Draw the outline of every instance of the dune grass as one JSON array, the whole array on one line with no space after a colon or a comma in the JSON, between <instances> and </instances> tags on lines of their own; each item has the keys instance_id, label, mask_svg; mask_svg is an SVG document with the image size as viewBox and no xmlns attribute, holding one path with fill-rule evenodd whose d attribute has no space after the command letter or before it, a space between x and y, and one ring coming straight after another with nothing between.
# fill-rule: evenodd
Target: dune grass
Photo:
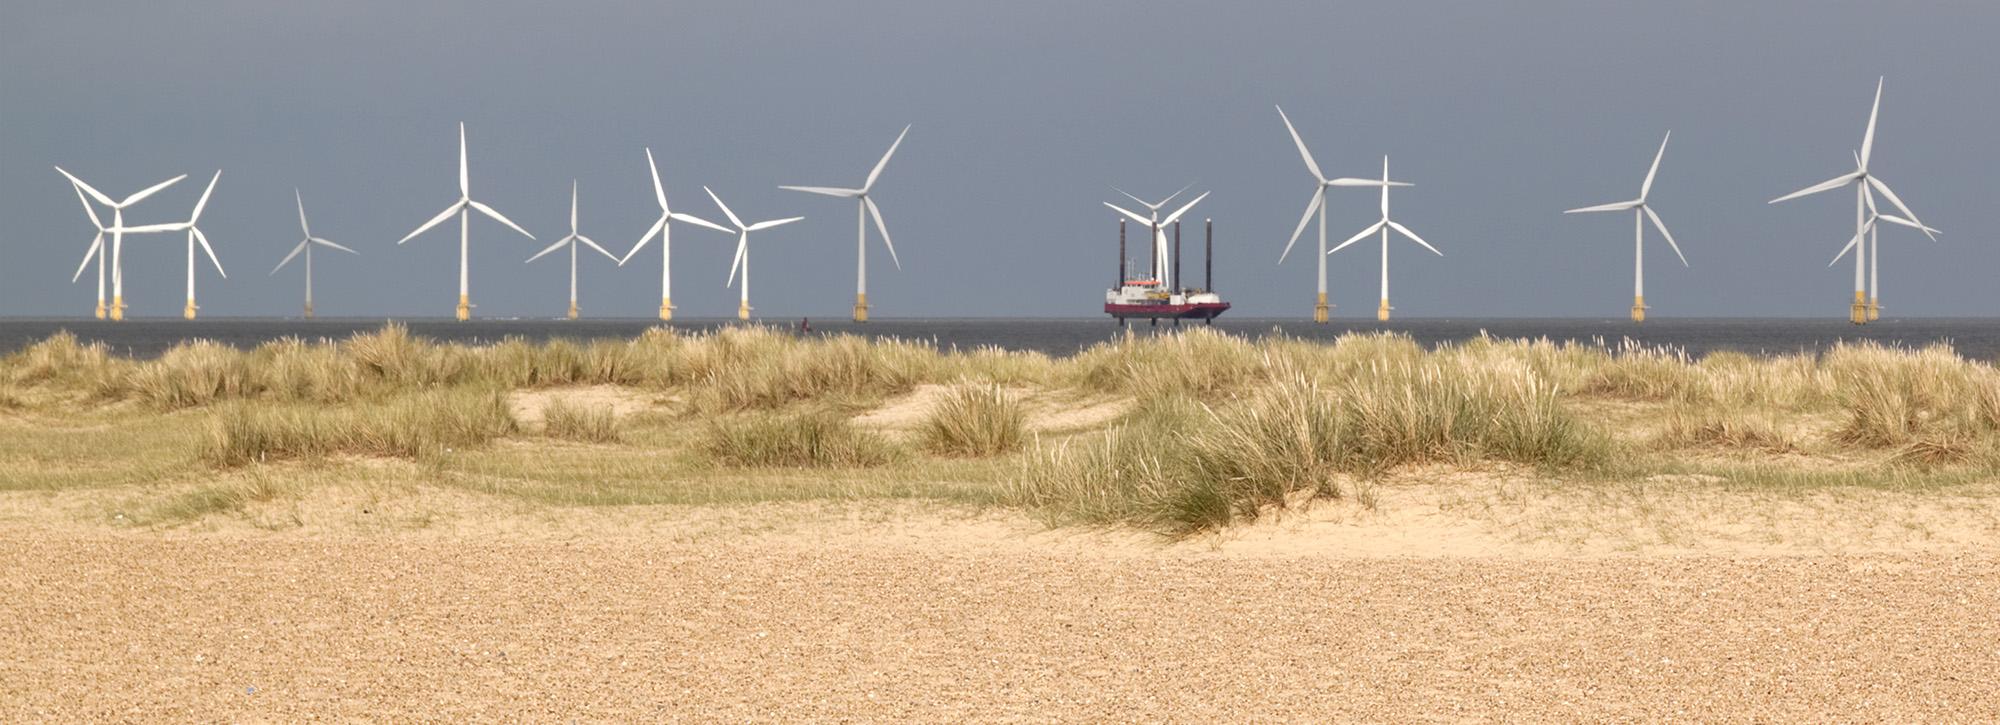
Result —
<instances>
[{"instance_id":1,"label":"dune grass","mask_svg":"<svg viewBox=\"0 0 2000 725\"><path fill-rule=\"evenodd\" d=\"M1759 357L1720 352L1696 359L1674 349L1481 337L1429 349L1398 333L1349 334L1326 344L1273 336L1253 341L1204 328L1150 337L1131 334L1065 358L990 349L940 351L924 343L844 336L804 337L755 325L689 334L661 326L631 339L435 343L393 324L340 340L281 339L245 351L209 342L184 343L149 361L125 358L64 332L0 359L0 489L53 489L196 481L216 469L356 456L423 460L438 483L562 504L784 500L819 497L926 497L1009 503L1055 521L1130 524L1177 534L1223 527L1310 499L1350 497L1389 472L1416 467L1513 467L1552 480L1710 473L1793 485L1992 480L2000 473L2000 370L1940 345L1911 350L1866 343L1836 345L1825 353ZM510 391L581 385L625 386L663 402L629 419L559 401L544 408L540 436L523 436L508 409ZM927 383L953 386L904 442L854 424L850 416ZM1028 436L1045 397L1129 400L1129 413L1107 427ZM213 492L176 510L229 511L242 496ZM1775 454L1811 467L1790 472L1753 466ZM549 439L592 443L562 450Z\"/></svg>"}]
</instances>

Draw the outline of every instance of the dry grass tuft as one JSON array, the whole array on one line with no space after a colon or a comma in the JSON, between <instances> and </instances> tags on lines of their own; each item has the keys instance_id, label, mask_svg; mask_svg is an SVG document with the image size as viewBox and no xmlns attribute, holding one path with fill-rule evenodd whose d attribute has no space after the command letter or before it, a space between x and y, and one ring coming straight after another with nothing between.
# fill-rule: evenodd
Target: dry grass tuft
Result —
<instances>
[{"instance_id":1,"label":"dry grass tuft","mask_svg":"<svg viewBox=\"0 0 2000 725\"><path fill-rule=\"evenodd\" d=\"M810 412L801 415L785 416L767 414L718 419L710 423L699 447L711 459L723 465L745 467L843 468L879 466L896 459L897 449L880 435L858 428L846 417L828 412Z\"/></svg>"},{"instance_id":2,"label":"dry grass tuft","mask_svg":"<svg viewBox=\"0 0 2000 725\"><path fill-rule=\"evenodd\" d=\"M438 392L408 396L381 403L332 408L318 406L234 403L219 411L199 457L217 466L237 466L283 459L309 459L341 454L416 458L484 444L490 440L517 432L517 426L502 396L492 392Z\"/></svg>"},{"instance_id":3,"label":"dry grass tuft","mask_svg":"<svg viewBox=\"0 0 2000 725\"><path fill-rule=\"evenodd\" d=\"M920 436L925 448L946 455L977 457L997 455L1018 449L1024 437L1026 414L1020 401L997 386L958 385L939 398L921 425Z\"/></svg>"},{"instance_id":4,"label":"dry grass tuft","mask_svg":"<svg viewBox=\"0 0 2000 725\"><path fill-rule=\"evenodd\" d=\"M614 411L608 407L588 408L558 398L552 400L543 407L544 435L548 437L590 443L615 443L621 440Z\"/></svg>"}]
</instances>

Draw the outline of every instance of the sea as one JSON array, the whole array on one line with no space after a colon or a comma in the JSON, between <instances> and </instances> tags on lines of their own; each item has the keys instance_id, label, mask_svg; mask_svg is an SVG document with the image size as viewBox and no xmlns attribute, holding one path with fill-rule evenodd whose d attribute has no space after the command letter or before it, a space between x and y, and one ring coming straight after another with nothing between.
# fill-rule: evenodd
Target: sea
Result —
<instances>
[{"instance_id":1,"label":"sea","mask_svg":"<svg viewBox=\"0 0 2000 725\"><path fill-rule=\"evenodd\" d=\"M1389 321L1339 320L1322 325L1299 319L1217 319L1213 328L1251 338L1278 335L1307 340L1329 340L1346 333L1388 331L1403 333L1430 347L1484 336L1538 339L1618 346L1629 340L1639 344L1675 348L1697 357L1721 350L1765 356L1822 351L1839 342L1867 340L1908 348L1947 342L1966 358L2000 362L2000 318L1886 319L1860 327L1841 319L1770 318L1650 319L1641 325L1622 318L1434 318ZM514 337L530 340L628 338L665 323L690 333L743 324L759 324L801 335L858 335L919 341L944 349L1005 348L1062 356L1129 335L1169 334L1177 328L1168 320L1154 326L1138 320L1125 329L1109 318L1017 319L983 318L945 319L881 318L863 324L844 319L738 321L734 319L694 319L664 323L650 319L494 319L465 322L421 318L396 320L417 335L441 341L488 343ZM66 329L84 340L104 342L118 354L141 358L155 357L179 342L202 339L245 348L286 337L335 340L381 328L389 319L142 319L112 322L89 319L0 318L0 354L11 353Z\"/></svg>"}]
</instances>

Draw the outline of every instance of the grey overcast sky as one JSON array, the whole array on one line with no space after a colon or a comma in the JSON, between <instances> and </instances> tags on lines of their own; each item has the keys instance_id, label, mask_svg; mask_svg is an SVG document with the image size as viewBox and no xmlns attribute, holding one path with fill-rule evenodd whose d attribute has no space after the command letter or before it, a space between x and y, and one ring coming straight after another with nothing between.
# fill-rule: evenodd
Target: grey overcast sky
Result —
<instances>
[{"instance_id":1,"label":"grey overcast sky","mask_svg":"<svg viewBox=\"0 0 2000 725\"><path fill-rule=\"evenodd\" d=\"M198 271L205 316L295 314L301 272L268 273L299 237L292 189L302 189L315 232L363 252L316 257L316 294L322 316L448 316L456 296L456 224L393 244L455 199L456 122L468 123L473 192L548 242L566 233L569 182L581 182L582 231L623 254L657 215L641 149L652 146L676 208L722 220L700 188L709 184L746 219L806 215L806 221L753 236L754 304L767 317L844 316L852 303L855 217L850 202L777 190L777 184L856 186L903 125L915 125L876 189L904 269L871 241L870 290L877 316L1096 316L1116 263L1112 184L1152 197L1192 182L1214 193L1189 217L1216 219L1218 288L1247 316L1306 316L1314 289L1311 253L1275 262L1313 187L1272 105L1283 104L1330 175L1373 175L1389 154L1394 176L1419 184L1392 196L1394 215L1447 253L1439 259L1401 240L1391 248L1393 298L1401 316L1624 316L1631 282L1630 217L1560 214L1565 208L1632 198L1664 131L1674 131L1652 199L1693 264L1684 270L1655 236L1647 241L1648 298L1660 316L1844 316L1852 269L1825 265L1852 232L1851 195L1835 192L1770 207L1766 200L1852 169L1877 77L1888 76L1873 167L1942 237L1938 244L1893 226L1883 239L1882 298L1893 316L2000 315L1994 194L2000 178L2000 2L936 2L353 2L13 0L0 10L0 317L86 315L95 297L93 278L69 282L93 232L56 164L116 197L182 172L191 178L135 208L132 223L181 220L215 168L225 172L202 223L231 276ZM474 217L472 285L480 316L557 315L566 305L566 261L521 262L542 245ZM732 315L737 294L723 286L734 238L681 224L675 235L675 300L684 316ZM181 306L186 251L179 235L156 235L127 244L128 298L135 316L174 316ZM592 257L583 266L585 314L647 317L658 304L658 247L621 269ZM1374 310L1378 247L1359 244L1330 258L1335 314L1362 317ZM1334 190L1328 236L1341 240L1377 218L1372 190Z\"/></svg>"}]
</instances>

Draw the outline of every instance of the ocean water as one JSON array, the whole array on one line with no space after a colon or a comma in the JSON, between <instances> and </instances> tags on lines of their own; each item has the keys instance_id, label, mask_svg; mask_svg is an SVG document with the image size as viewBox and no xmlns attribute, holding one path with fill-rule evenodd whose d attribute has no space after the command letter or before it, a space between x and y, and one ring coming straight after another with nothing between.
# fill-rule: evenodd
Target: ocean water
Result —
<instances>
[{"instance_id":1,"label":"ocean water","mask_svg":"<svg viewBox=\"0 0 2000 725\"><path fill-rule=\"evenodd\" d=\"M1697 357L1715 351L1735 351L1758 355L1820 351L1840 341L1868 340L1913 347L1946 341L1969 359L2000 361L2000 318L1887 319L1865 326L1854 326L1841 319L1654 319L1638 325L1625 319L1445 318L1397 320L1385 323L1368 320L1340 320L1317 326L1308 320L1238 318L1217 320L1214 328L1254 338L1276 334L1311 340L1328 340L1347 332L1398 331L1431 346L1487 335L1505 338L1539 338L1616 345L1626 338L1649 345L1678 347ZM91 319L0 319L0 354L10 353L65 329L86 340L104 341L120 354L149 358L180 342L201 338L244 348L288 336L337 339L381 327L385 319L271 319L225 318L200 320L144 319L113 323ZM800 334L856 334L923 341L944 348L997 347L1067 355L1094 344L1116 339L1124 332L1109 318L1055 319L889 319L858 323L843 319L811 319L811 332L798 332L799 319L754 321ZM485 320L399 319L415 334L443 341L494 342L514 335L528 340L626 338L662 323L652 319L540 320ZM680 330L703 331L740 323L732 319L695 319L670 323ZM1171 322L1152 327L1139 321L1129 329L1140 336L1173 331Z\"/></svg>"}]
</instances>

